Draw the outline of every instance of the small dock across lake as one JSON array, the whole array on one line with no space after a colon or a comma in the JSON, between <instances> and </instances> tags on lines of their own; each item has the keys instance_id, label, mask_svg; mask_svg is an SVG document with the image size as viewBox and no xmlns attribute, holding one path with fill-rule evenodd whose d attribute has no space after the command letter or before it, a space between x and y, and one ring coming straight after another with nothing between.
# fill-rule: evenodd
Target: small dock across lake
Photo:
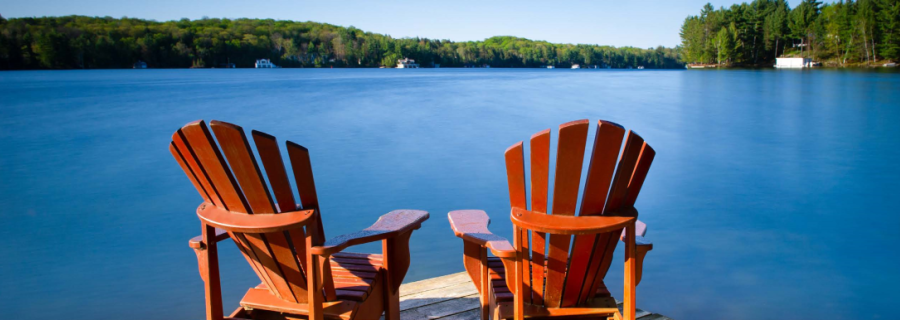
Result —
<instances>
[{"instance_id":1,"label":"small dock across lake","mask_svg":"<svg viewBox=\"0 0 900 320\"><path fill-rule=\"evenodd\" d=\"M400 286L400 316L401 320L426 319L459 320L480 320L478 293L466 272L452 274L404 284ZM636 318L643 320L672 320L667 317L639 309L637 309Z\"/></svg>"}]
</instances>

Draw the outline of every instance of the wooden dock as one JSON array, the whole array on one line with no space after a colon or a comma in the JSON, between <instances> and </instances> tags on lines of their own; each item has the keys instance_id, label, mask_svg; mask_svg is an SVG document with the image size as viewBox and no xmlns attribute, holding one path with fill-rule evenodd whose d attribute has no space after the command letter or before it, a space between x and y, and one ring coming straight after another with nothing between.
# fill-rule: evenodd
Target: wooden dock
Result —
<instances>
[{"instance_id":1,"label":"wooden dock","mask_svg":"<svg viewBox=\"0 0 900 320\"><path fill-rule=\"evenodd\" d=\"M400 318L404 320L423 319L466 320L478 320L480 315L477 290L465 272L461 272L444 276L403 284L400 288ZM637 318L644 320L671 320L670 318L639 309L637 309Z\"/></svg>"}]
</instances>

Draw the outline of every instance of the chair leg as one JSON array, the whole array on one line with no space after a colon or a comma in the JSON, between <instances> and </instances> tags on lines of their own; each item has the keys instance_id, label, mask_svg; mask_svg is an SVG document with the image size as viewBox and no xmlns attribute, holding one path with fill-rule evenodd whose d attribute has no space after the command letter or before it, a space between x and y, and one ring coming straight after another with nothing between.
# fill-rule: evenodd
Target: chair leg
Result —
<instances>
[{"instance_id":1,"label":"chair leg","mask_svg":"<svg viewBox=\"0 0 900 320\"><path fill-rule=\"evenodd\" d=\"M202 225L202 243L200 248L195 249L195 253L197 254L199 271L204 283L204 287L206 302L206 320L222 320L224 316L223 313L221 288L217 252L217 246L215 238L215 228L207 225Z\"/></svg>"},{"instance_id":2,"label":"chair leg","mask_svg":"<svg viewBox=\"0 0 900 320\"><path fill-rule=\"evenodd\" d=\"M395 261L402 252L398 252L397 243L397 239L387 239L382 241L383 266L384 292L384 320L399 320L400 307L399 306L399 285L395 285L395 281L401 281L393 278L394 268L402 268L402 265L395 265L395 262L400 264L400 261Z\"/></svg>"},{"instance_id":3,"label":"chair leg","mask_svg":"<svg viewBox=\"0 0 900 320\"><path fill-rule=\"evenodd\" d=\"M392 292L390 283L391 282L387 281L388 277L388 272L384 272L383 279L386 279L384 287L383 285L384 305L384 320L400 320L399 314L400 310L399 303L399 290L395 292Z\"/></svg>"},{"instance_id":4,"label":"chair leg","mask_svg":"<svg viewBox=\"0 0 900 320\"><path fill-rule=\"evenodd\" d=\"M626 226L625 253L624 287L623 302L624 319L629 320L635 320L636 310L636 267L637 263L635 237L635 225L633 223Z\"/></svg>"},{"instance_id":5,"label":"chair leg","mask_svg":"<svg viewBox=\"0 0 900 320\"><path fill-rule=\"evenodd\" d=\"M515 275L514 306L514 319L519 320L524 320L525 317L524 310L523 279L523 260L522 245L523 241L522 236L522 229L517 226L514 229L514 247L517 252L516 256L515 271L516 271Z\"/></svg>"}]
</instances>

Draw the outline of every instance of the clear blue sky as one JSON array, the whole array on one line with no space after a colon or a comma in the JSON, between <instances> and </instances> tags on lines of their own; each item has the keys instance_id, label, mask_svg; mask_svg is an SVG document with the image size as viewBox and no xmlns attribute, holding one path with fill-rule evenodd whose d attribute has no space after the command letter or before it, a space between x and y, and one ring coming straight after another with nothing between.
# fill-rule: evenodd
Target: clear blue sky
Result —
<instances>
[{"instance_id":1,"label":"clear blue sky","mask_svg":"<svg viewBox=\"0 0 900 320\"><path fill-rule=\"evenodd\" d=\"M328 1L273 0L267 1L200 0L0 0L0 16L9 17L55 16L76 14L92 16L133 17L163 21L183 18L198 19L203 17L238 18L242 17L324 22L344 26L354 26L363 30L399 37L423 37L458 41L479 40L498 35L510 35L559 43L577 43L640 47L675 46L680 42L678 34L680 26L686 16L698 14L702 6L710 0L634 1L371 1L344 0ZM715 7L728 6L739 1L724 0L712 2Z\"/></svg>"}]
</instances>

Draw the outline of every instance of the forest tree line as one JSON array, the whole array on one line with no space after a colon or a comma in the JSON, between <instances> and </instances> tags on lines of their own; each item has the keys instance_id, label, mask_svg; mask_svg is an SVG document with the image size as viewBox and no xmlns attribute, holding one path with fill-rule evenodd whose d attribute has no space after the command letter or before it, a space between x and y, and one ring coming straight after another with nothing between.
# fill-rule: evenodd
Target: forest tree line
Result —
<instances>
[{"instance_id":1,"label":"forest tree line","mask_svg":"<svg viewBox=\"0 0 900 320\"><path fill-rule=\"evenodd\" d=\"M573 64L590 65L607 65L613 68L639 67L654 68L683 68L676 49L660 47L649 49L592 45L557 44L507 36L490 38L483 41L458 42L423 38L395 38L350 27L343 27L323 23L262 19L209 19L168 21L164 22L131 18L64 16L54 17L0 19L0 69L71 69L130 68L136 61L144 61L151 68L223 67L230 63L238 67L252 67L257 59L267 58L281 67L395 67L399 58L412 58L423 67L464 67L468 66L513 67L569 66Z\"/></svg>"},{"instance_id":2,"label":"forest tree line","mask_svg":"<svg viewBox=\"0 0 900 320\"><path fill-rule=\"evenodd\" d=\"M900 0L849 0L826 4L815 0L804 0L792 9L785 0L755 0L750 3L735 4L728 8L715 9L711 4L706 4L698 16L688 16L681 27L681 58L688 63L695 63L746 66L771 66L777 57L784 56L806 57L832 66L873 65L884 60L900 62Z\"/></svg>"}]
</instances>

